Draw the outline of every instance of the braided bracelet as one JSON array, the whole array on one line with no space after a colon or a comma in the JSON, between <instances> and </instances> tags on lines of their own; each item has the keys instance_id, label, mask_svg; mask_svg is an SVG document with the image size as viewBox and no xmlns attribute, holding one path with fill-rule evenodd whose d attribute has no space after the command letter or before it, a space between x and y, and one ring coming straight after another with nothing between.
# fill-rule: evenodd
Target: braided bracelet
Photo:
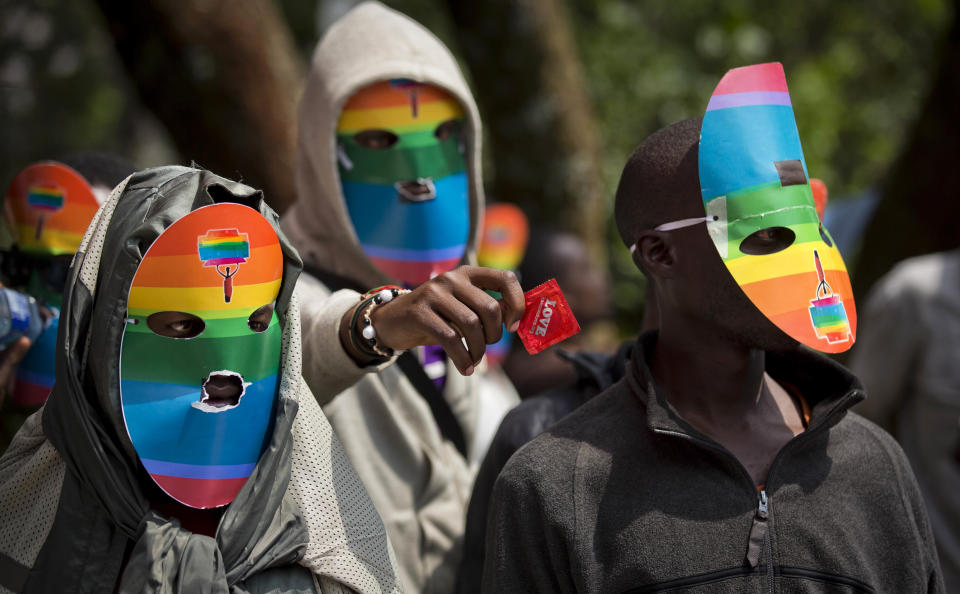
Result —
<instances>
[{"instance_id":1,"label":"braided bracelet","mask_svg":"<svg viewBox=\"0 0 960 594\"><path fill-rule=\"evenodd\" d=\"M373 290L363 295L361 303L355 311L351 323L351 337L354 347L366 354L382 358L391 358L394 353L393 349L380 346L376 338L376 332L372 324L371 315L375 308L392 300L399 295L411 292L394 285L387 285ZM361 331L362 341L356 336L357 320L361 316L363 327Z\"/></svg>"}]
</instances>

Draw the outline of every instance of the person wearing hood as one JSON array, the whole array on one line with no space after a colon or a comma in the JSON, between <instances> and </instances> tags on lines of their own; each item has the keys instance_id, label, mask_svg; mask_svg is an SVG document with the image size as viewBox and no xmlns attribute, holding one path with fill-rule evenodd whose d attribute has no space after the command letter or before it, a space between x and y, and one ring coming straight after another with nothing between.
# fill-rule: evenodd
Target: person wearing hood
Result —
<instances>
[{"instance_id":1,"label":"person wearing hood","mask_svg":"<svg viewBox=\"0 0 960 594\"><path fill-rule=\"evenodd\" d=\"M376 2L364 2L332 25L316 48L299 112L298 200L283 217L283 229L304 258L306 274L301 281L305 379L322 404L381 515L398 552L403 583L412 592L450 592L453 588L473 475L470 444L490 441L476 436L484 347L497 341L505 328L515 330L524 309L522 292L512 272L472 267L484 202L480 166L482 133L476 104L452 54L433 34L411 19ZM359 294L389 282L413 291L375 309L367 323ZM392 366L365 341L376 340L380 354L405 350ZM497 302L482 289L501 292L503 299Z\"/></svg>"},{"instance_id":2,"label":"person wearing hood","mask_svg":"<svg viewBox=\"0 0 960 594\"><path fill-rule=\"evenodd\" d=\"M67 277L58 339L56 384L44 407L28 419L0 461L0 590L18 592L399 592L394 559L384 528L359 479L301 376L299 307L293 294L301 263L260 192L199 169L164 167L135 173L114 188L83 237Z\"/></svg>"}]
</instances>

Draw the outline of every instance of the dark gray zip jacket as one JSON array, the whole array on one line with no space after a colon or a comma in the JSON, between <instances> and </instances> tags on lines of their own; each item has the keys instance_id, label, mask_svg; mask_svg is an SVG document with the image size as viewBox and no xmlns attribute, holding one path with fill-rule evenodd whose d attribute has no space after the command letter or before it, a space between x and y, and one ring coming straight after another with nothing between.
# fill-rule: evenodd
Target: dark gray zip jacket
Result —
<instances>
[{"instance_id":1,"label":"dark gray zip jacket","mask_svg":"<svg viewBox=\"0 0 960 594\"><path fill-rule=\"evenodd\" d=\"M511 458L495 485L488 530L483 592L893 592L944 592L930 528L914 477L902 451L887 433L847 409L864 398L862 386L844 367L805 348L790 354L767 353L767 373L802 394L813 410L808 429L785 445L774 460L761 495L741 463L721 445L694 429L674 411L653 381L643 354L652 352L656 333L641 337L624 378L536 438Z\"/></svg>"}]
</instances>

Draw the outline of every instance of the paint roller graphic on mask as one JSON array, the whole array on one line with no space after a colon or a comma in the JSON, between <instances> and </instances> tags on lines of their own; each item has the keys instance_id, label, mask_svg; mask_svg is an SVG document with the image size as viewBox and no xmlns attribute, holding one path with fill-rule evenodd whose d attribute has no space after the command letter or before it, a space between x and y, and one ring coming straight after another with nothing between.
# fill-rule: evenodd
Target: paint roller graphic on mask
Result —
<instances>
[{"instance_id":1,"label":"paint roller graphic on mask","mask_svg":"<svg viewBox=\"0 0 960 594\"><path fill-rule=\"evenodd\" d=\"M811 318L817 337L826 340L831 344L848 341L850 334L850 327L846 312L840 295L834 293L826 279L818 252L814 250L815 265L819 282L817 286L815 299L810 301L811 305L809 309Z\"/></svg>"},{"instance_id":2,"label":"paint roller graphic on mask","mask_svg":"<svg viewBox=\"0 0 960 594\"><path fill-rule=\"evenodd\" d=\"M233 277L239 269L239 265L245 263L249 257L249 243L247 234L241 234L236 228L212 230L198 239L199 255L205 266L214 266L223 279L224 303L230 303L233 292ZM231 270L230 264L234 265Z\"/></svg>"},{"instance_id":3,"label":"paint roller graphic on mask","mask_svg":"<svg viewBox=\"0 0 960 594\"><path fill-rule=\"evenodd\" d=\"M31 186L28 192L27 201L28 205L32 210L37 211L38 219L35 230L34 238L39 241L42 235L44 224L48 215L58 212L64 207L64 192L60 189L56 187L46 186Z\"/></svg>"}]
</instances>

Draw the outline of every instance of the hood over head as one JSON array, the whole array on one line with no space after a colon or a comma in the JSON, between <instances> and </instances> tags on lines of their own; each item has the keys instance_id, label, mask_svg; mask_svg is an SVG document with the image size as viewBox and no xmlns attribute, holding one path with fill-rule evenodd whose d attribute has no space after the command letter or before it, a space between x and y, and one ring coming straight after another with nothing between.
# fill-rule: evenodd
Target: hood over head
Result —
<instances>
[{"instance_id":1,"label":"hood over head","mask_svg":"<svg viewBox=\"0 0 960 594\"><path fill-rule=\"evenodd\" d=\"M289 365L282 364L280 385L272 411L272 431L251 475L225 512L215 539L192 533L151 509L149 494L157 491L141 468L141 461L125 427L121 403L121 345L128 316L128 297L133 279L148 249L164 231L191 212L216 202L236 202L258 211L273 229L278 230L278 216L266 205L261 192L201 170L182 167L166 167L137 172L119 185L96 215L79 248L68 278L58 340L55 386L43 412L44 432L68 466L56 519L36 565L59 569L48 573L64 583L80 583L84 565L102 574L102 589L113 590L128 541L133 543L120 591L189 590L189 584L208 583L213 591L223 591L267 568L293 564L302 556L308 539L306 526L287 494L291 463L291 430L299 405L292 393L300 378L290 377ZM284 270L275 305L283 330L282 360L299 359L299 338L286 331L291 325L290 297L302 264L289 242L278 232Z\"/></svg>"},{"instance_id":2,"label":"hood over head","mask_svg":"<svg viewBox=\"0 0 960 594\"><path fill-rule=\"evenodd\" d=\"M349 12L329 29L316 48L299 110L299 141L297 168L298 200L284 216L282 227L301 254L308 269L343 278L358 286L372 286L392 280L378 270L362 250L347 210L337 164L337 124L344 105L356 92L374 83L390 80L405 79L440 87L457 99L463 108L467 123L464 138L469 187L470 227L463 263L475 261L475 243L483 211L481 152L482 128L476 104L454 57L439 39L417 22L377 2L364 2Z\"/></svg>"}]
</instances>

